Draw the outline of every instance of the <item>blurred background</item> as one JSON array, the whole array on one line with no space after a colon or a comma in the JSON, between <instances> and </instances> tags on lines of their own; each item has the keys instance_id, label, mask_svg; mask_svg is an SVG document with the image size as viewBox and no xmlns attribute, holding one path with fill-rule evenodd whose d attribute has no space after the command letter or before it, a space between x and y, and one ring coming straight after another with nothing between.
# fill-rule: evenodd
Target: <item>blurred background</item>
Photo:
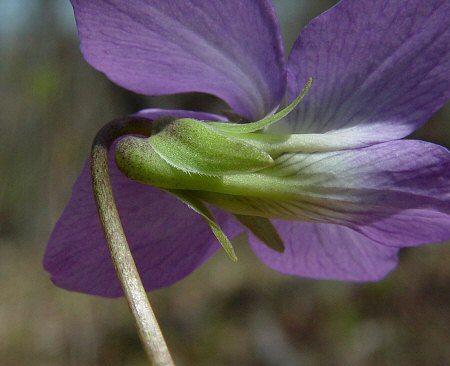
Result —
<instances>
[{"instance_id":1,"label":"blurred background","mask_svg":"<svg viewBox=\"0 0 450 366\"><path fill-rule=\"evenodd\" d=\"M77 366L117 365L136 366L147 364L124 299L108 300L65 291L53 286L41 266L41 258L51 230L69 197L72 185L87 155L95 133L105 122L145 107L165 107L212 111L220 110L223 106L216 98L196 94L151 98L139 96L119 88L88 66L80 54L72 10L68 0L0 0L0 342L0 365ZM240 262L233 265L221 251L196 272L176 285L149 294L177 365L450 365L450 247L449 243L402 251L400 267L382 282L373 284L353 284L292 278L273 272L260 263L245 245L238 246ZM278 0L275 4L280 17L286 48L290 48L297 34L306 23L335 2L325 0ZM450 146L450 109L448 104L414 137Z\"/></svg>"}]
</instances>

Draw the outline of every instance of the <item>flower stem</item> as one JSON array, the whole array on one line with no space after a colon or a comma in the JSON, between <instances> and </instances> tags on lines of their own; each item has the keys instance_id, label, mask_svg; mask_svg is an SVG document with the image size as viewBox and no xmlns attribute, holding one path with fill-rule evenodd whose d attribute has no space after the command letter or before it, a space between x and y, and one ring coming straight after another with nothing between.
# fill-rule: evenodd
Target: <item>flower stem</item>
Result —
<instances>
[{"instance_id":1,"label":"flower stem","mask_svg":"<svg viewBox=\"0 0 450 366\"><path fill-rule=\"evenodd\" d=\"M98 133L94 140L91 152L91 166L92 184L98 212L115 268L125 296L135 320L142 343L149 359L154 366L170 366L174 364L144 289L123 230L115 203L108 171L108 160L109 150L115 139L126 134L139 134L149 136L151 131L151 125L147 119L131 117L114 120L105 125Z\"/></svg>"}]
</instances>

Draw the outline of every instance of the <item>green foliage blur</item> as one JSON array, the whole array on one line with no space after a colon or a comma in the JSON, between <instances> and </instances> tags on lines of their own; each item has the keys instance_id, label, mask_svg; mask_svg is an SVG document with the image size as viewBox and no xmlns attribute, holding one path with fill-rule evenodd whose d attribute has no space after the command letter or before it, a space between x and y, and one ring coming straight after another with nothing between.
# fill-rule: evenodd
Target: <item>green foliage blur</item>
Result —
<instances>
[{"instance_id":1,"label":"green foliage blur","mask_svg":"<svg viewBox=\"0 0 450 366\"><path fill-rule=\"evenodd\" d=\"M227 107L214 97L196 94L151 98L139 96L116 87L101 74L89 67L80 54L73 18L68 0L2 0L0 7L0 351L0 365L137 366L147 364L124 299L110 300L73 293L54 287L41 267L41 260L47 239L70 194L72 185L89 151L91 142L97 130L111 119L147 107L166 107L221 112ZM271 271L259 262L240 238L236 246L240 258L237 264L232 263L223 252L219 252L198 271L172 287L154 292L150 296L177 365L262 365L450 365L450 245L444 244L403 251L399 268L384 281L374 284L352 284L292 278ZM291 47L299 30L312 18L334 3L326 0L279 0L274 3L281 18L287 50ZM450 109L447 104L415 137L450 146ZM19 8L20 21L11 23L9 6Z\"/></svg>"}]
</instances>

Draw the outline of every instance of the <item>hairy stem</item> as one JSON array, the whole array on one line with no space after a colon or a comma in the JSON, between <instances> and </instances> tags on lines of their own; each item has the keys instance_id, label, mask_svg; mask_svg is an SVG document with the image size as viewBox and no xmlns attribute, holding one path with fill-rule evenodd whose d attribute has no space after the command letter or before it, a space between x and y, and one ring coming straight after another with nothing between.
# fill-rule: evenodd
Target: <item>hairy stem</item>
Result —
<instances>
[{"instance_id":1,"label":"hairy stem","mask_svg":"<svg viewBox=\"0 0 450 366\"><path fill-rule=\"evenodd\" d=\"M91 152L91 166L92 184L99 215L114 265L125 296L135 320L139 335L145 350L153 366L169 366L174 364L144 289L126 239L114 200L108 169L108 152L115 139L126 134L137 134L149 136L151 132L151 125L149 120L139 118L129 117L122 119L114 120L105 125L98 133L94 140Z\"/></svg>"}]
</instances>

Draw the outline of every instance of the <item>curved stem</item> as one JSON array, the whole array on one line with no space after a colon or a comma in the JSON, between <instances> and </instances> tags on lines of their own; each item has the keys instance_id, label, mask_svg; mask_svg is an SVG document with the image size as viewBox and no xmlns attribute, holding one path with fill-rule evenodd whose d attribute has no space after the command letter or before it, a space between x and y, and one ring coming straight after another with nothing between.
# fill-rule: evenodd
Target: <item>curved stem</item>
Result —
<instances>
[{"instance_id":1,"label":"curved stem","mask_svg":"<svg viewBox=\"0 0 450 366\"><path fill-rule=\"evenodd\" d=\"M113 141L124 134L133 134L150 135L151 126L147 119L128 117L123 119L114 120L105 125L98 133L94 140L91 152L91 166L92 184L101 223L103 228L114 265L124 293L135 320L143 346L153 366L170 366L174 364L148 299L140 278L122 227L114 199L108 172L108 154Z\"/></svg>"}]
</instances>

